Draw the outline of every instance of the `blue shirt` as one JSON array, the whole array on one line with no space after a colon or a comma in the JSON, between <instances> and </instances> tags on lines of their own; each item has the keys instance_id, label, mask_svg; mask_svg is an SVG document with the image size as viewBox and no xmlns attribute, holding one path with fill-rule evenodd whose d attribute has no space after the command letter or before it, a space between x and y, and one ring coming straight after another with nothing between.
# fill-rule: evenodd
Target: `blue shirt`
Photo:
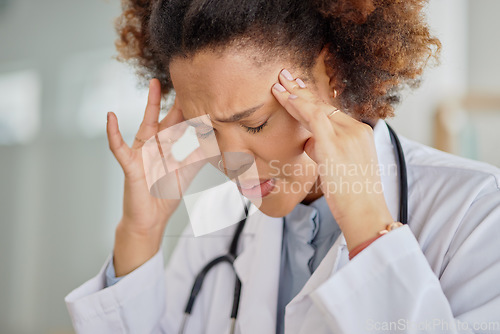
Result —
<instances>
[{"instance_id":1,"label":"blue shirt","mask_svg":"<svg viewBox=\"0 0 500 334\"><path fill-rule=\"evenodd\" d=\"M324 195L308 205L300 203L283 219L283 238L281 254L280 279L278 297L276 334L284 334L284 315L286 305L298 294L339 236L341 232L327 204ZM112 260L106 270L106 288L118 282L122 277L116 278Z\"/></svg>"},{"instance_id":2,"label":"blue shirt","mask_svg":"<svg viewBox=\"0 0 500 334\"><path fill-rule=\"evenodd\" d=\"M285 307L300 291L319 265L338 237L341 231L334 218L327 204L324 195L308 205L300 203L286 216L284 217L279 288L277 311L277 319L276 334L284 334L284 321Z\"/></svg>"}]
</instances>

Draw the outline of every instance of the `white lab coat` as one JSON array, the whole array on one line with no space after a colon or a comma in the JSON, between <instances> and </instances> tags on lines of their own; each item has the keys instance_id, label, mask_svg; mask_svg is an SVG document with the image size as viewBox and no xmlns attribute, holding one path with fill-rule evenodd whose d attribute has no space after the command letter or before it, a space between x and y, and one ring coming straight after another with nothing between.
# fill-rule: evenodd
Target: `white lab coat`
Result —
<instances>
[{"instance_id":1,"label":"white lab coat","mask_svg":"<svg viewBox=\"0 0 500 334\"><path fill-rule=\"evenodd\" d=\"M285 334L363 333L370 332L391 333L438 332L455 333L500 333L500 170L490 165L461 158L438 151L400 136L406 158L409 190L409 224L393 231L374 242L349 262L345 239L342 233L302 290L285 308ZM104 288L106 262L96 276L70 293L65 299L76 333L177 333L194 277L209 260L226 252L234 230L234 225L205 237L192 238L192 230L187 226L165 271L161 250L147 262L111 287ZM235 262L235 269L243 283L236 334L275 334L282 233L282 219L269 217L258 211L248 219L240 240L240 254ZM208 274L186 327L186 333L220 334L229 332L229 320L235 276L229 265L221 265ZM215 196L209 196L198 206L196 214L207 220L225 218L231 210L230 200L220 188ZM386 123L380 120L373 129L379 162L385 166L396 162ZM381 176L386 200L395 221L399 210L398 176L386 174Z\"/></svg>"}]
</instances>

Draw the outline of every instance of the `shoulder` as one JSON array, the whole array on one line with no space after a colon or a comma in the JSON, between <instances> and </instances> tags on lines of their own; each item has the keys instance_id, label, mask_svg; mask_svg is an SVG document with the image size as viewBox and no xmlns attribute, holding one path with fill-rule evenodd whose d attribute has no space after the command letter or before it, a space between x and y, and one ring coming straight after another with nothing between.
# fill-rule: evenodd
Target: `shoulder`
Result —
<instances>
[{"instance_id":1,"label":"shoulder","mask_svg":"<svg viewBox=\"0 0 500 334\"><path fill-rule=\"evenodd\" d=\"M496 234L500 233L500 169L490 164L461 157L438 150L400 136L400 140L404 151L408 174L408 193L409 225L436 273L441 273L447 261L442 259L445 252L448 260L474 231L482 231L477 235L483 235L480 239L490 232Z\"/></svg>"},{"instance_id":2,"label":"shoulder","mask_svg":"<svg viewBox=\"0 0 500 334\"><path fill-rule=\"evenodd\" d=\"M472 186L476 189L479 185L484 186L483 190L488 191L496 192L500 191L500 168L487 163L462 157L445 152L436 149L401 136L399 137L404 151L408 172L413 174L408 177L414 177L413 181L417 181L415 177L425 180L430 180L434 183L442 184L446 183L450 185L459 184L463 186Z\"/></svg>"}]
</instances>

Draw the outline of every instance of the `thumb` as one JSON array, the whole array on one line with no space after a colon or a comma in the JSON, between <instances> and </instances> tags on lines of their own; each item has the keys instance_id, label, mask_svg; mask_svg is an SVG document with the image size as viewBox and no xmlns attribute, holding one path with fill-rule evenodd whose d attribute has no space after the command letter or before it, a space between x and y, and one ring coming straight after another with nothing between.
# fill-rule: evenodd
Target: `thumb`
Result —
<instances>
[{"instance_id":1,"label":"thumb","mask_svg":"<svg viewBox=\"0 0 500 334\"><path fill-rule=\"evenodd\" d=\"M315 151L316 141L314 137L310 137L306 142L304 146L304 150L309 157L315 162L318 163L318 159L317 159Z\"/></svg>"}]
</instances>

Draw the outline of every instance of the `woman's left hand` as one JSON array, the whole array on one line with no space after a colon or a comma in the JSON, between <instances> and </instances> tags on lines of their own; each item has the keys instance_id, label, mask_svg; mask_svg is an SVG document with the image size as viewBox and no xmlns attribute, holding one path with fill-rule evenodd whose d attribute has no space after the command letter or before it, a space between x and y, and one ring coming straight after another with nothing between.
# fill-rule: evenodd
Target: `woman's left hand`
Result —
<instances>
[{"instance_id":1,"label":"woman's left hand","mask_svg":"<svg viewBox=\"0 0 500 334\"><path fill-rule=\"evenodd\" d=\"M374 237L393 220L387 207L383 193L372 127L356 120L318 97L307 87L301 79L293 77L287 70L282 70L279 76L279 82L273 86L272 91L275 97L284 108L312 134L304 146L305 151L318 165L318 171L321 182L320 186L332 213L343 232L349 250L365 241Z\"/></svg>"}]
</instances>

